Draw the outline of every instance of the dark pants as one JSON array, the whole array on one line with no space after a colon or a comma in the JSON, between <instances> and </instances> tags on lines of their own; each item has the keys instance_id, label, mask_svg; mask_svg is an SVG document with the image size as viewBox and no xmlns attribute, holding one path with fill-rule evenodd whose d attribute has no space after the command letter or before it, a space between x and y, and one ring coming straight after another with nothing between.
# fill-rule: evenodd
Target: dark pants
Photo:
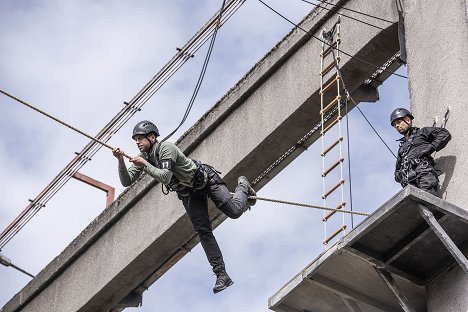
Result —
<instances>
[{"instance_id":1,"label":"dark pants","mask_svg":"<svg viewBox=\"0 0 468 312\"><path fill-rule=\"evenodd\" d=\"M227 216L234 219L239 218L246 209L248 191L245 186L238 186L232 197L224 182L212 168L208 167L203 167L207 170L208 176L208 181L204 189L197 191L190 192L187 196L179 196L193 225L199 236L201 244L205 252L209 262L215 273L225 270L225 266L221 251L213 234L212 229L212 225L208 213L208 196L214 202L215 206L223 212Z\"/></svg>"},{"instance_id":2,"label":"dark pants","mask_svg":"<svg viewBox=\"0 0 468 312\"><path fill-rule=\"evenodd\" d=\"M429 166L418 166L416 169L417 175L415 179L408 184L410 184L415 186L433 195L438 196L438 186L439 182L436 170L432 166L428 165Z\"/></svg>"}]
</instances>

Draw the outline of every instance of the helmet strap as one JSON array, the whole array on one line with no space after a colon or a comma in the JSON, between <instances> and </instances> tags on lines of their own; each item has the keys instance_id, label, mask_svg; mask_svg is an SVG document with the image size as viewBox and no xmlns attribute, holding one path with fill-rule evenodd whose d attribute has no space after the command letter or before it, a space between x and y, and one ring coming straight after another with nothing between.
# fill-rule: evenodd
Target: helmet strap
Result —
<instances>
[{"instance_id":1,"label":"helmet strap","mask_svg":"<svg viewBox=\"0 0 468 312\"><path fill-rule=\"evenodd\" d=\"M145 135L146 139L149 141L150 145L150 151L153 146L157 141L157 138L153 143L151 140L149 136L150 135Z\"/></svg>"}]
</instances>

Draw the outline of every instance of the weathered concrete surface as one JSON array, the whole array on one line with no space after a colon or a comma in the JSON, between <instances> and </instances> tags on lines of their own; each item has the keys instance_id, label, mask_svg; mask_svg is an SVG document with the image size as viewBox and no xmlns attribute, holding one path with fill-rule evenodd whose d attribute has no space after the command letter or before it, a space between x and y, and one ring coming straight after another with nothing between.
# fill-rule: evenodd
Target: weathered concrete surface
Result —
<instances>
[{"instance_id":1,"label":"weathered concrete surface","mask_svg":"<svg viewBox=\"0 0 468 312\"><path fill-rule=\"evenodd\" d=\"M403 311L396 298L373 268L377 267L392 273L396 285L401 291L414 311L427 311L427 298L425 286L431 283L442 272L446 272L457 266L451 255L420 214L417 207L421 204L432 211L455 244L468 251L468 212L463 209L412 186L407 186L384 204L336 244L323 253L274 295L269 300L270 309L280 312L307 311L321 312L336 311L349 311L346 304L348 300L353 302L358 311L368 312L375 311ZM459 304L460 300L466 302L466 294L458 284L451 289L445 287L443 292L438 292L434 298L436 307L432 311L442 311L447 308L440 303L445 301L445 296L451 300L456 299L457 303L451 305L451 311L467 311ZM453 270L449 275L454 276L458 270Z\"/></svg>"},{"instance_id":2,"label":"weathered concrete surface","mask_svg":"<svg viewBox=\"0 0 468 312\"><path fill-rule=\"evenodd\" d=\"M417 124L423 126L432 124L433 118L437 116L440 121L448 105L452 110L446 127L452 134L452 140L445 149L437 154L438 167L444 172L441 178L443 197L448 200L463 208L468 210L468 194L466 190L466 181L468 181L468 155L465 142L468 142L468 133L466 129L468 124L467 102L468 74L468 1L464 0L431 2L431 6L424 0L404 0L404 10L408 59L408 70L411 105ZM446 311L468 311L468 274L465 274L457 267L453 272L441 277L432 285L428 288L429 298L428 310L441 312Z\"/></svg>"},{"instance_id":3,"label":"weathered concrete surface","mask_svg":"<svg viewBox=\"0 0 468 312\"><path fill-rule=\"evenodd\" d=\"M131 293L140 293L166 271L192 247L197 243L196 236L180 203L174 195L163 196L158 185L148 177L144 177L125 192L105 211L95 220L55 259L34 279L4 307L2 311L107 311L115 306ZM255 178L300 138L319 122L319 54L322 44L299 30L293 30L200 120L178 141L178 145L193 158L208 162L223 172L228 185L233 186L238 175L247 174L250 179ZM357 27L353 21L342 19L342 49L374 64L382 64L399 50L396 24L380 24L386 29L382 31L369 27ZM374 72L374 68L342 55L342 71L351 93ZM358 10L373 7L375 14L393 21L397 21L393 0L380 1L376 6L374 0L336 1ZM319 36L323 27L330 27L336 20L335 12L316 10L302 22L301 27ZM255 186L258 190L303 151L299 149ZM216 225L225 219L210 207ZM309 146L318 137L314 134L303 146Z\"/></svg>"}]
</instances>

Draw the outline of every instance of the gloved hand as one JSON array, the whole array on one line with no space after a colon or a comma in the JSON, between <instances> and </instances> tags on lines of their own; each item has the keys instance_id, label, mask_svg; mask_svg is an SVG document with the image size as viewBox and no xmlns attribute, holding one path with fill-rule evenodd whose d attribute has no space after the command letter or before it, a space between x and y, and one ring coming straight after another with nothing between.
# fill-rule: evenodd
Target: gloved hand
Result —
<instances>
[{"instance_id":1,"label":"gloved hand","mask_svg":"<svg viewBox=\"0 0 468 312\"><path fill-rule=\"evenodd\" d=\"M430 156L434 151L435 153L435 149L430 143L426 148L419 153L418 158L421 158L425 156Z\"/></svg>"},{"instance_id":2,"label":"gloved hand","mask_svg":"<svg viewBox=\"0 0 468 312\"><path fill-rule=\"evenodd\" d=\"M395 180L395 181L399 183L403 180L404 176L404 173L402 171L398 170L397 171L396 170L394 174Z\"/></svg>"},{"instance_id":3,"label":"gloved hand","mask_svg":"<svg viewBox=\"0 0 468 312\"><path fill-rule=\"evenodd\" d=\"M406 182L409 183L417 178L418 174L415 169L409 169L408 174L406 178Z\"/></svg>"}]
</instances>

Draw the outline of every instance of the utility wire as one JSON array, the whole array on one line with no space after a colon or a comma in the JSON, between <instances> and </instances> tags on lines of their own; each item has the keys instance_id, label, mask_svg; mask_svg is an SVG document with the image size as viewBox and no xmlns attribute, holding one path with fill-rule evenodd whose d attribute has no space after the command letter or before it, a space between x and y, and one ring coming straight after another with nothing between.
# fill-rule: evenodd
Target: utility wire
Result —
<instances>
[{"instance_id":1,"label":"utility wire","mask_svg":"<svg viewBox=\"0 0 468 312\"><path fill-rule=\"evenodd\" d=\"M345 10L359 14L382 21L392 24L394 23L394 22L369 14L352 9L344 7L322 0L318 0L319 2L330 5L335 7L339 7L341 10ZM300 0L302 1L310 3L309 2L305 0ZM312 4L314 5L316 4L311 3Z\"/></svg>"},{"instance_id":2,"label":"utility wire","mask_svg":"<svg viewBox=\"0 0 468 312\"><path fill-rule=\"evenodd\" d=\"M346 121L347 142L348 165L349 186L350 204L350 210L353 211L353 206L352 185L351 164L350 139L349 122L348 100L348 97L346 97L345 101ZM354 219L352 214L351 217L351 227L354 228Z\"/></svg>"},{"instance_id":3,"label":"utility wire","mask_svg":"<svg viewBox=\"0 0 468 312\"><path fill-rule=\"evenodd\" d=\"M352 101L354 105L358 110L367 122L374 132L379 138L389 151L395 158L397 158L393 151L391 149L372 124L362 111L360 108L351 96L349 92L340 69L338 65L337 66L337 61L334 49L331 50L334 60L337 71L341 78L341 80L343 84L343 88L345 92L347 97Z\"/></svg>"},{"instance_id":4,"label":"utility wire","mask_svg":"<svg viewBox=\"0 0 468 312\"><path fill-rule=\"evenodd\" d=\"M378 29L383 30L384 28L375 25L361 20L357 18L338 12L340 15L350 19L361 23ZM321 8L325 10L331 11L333 9L325 7L306 0L299 0L301 1L315 6L316 7ZM340 7L338 6L334 5L337 7Z\"/></svg>"},{"instance_id":5,"label":"utility wire","mask_svg":"<svg viewBox=\"0 0 468 312\"><path fill-rule=\"evenodd\" d=\"M262 0L257 0L276 14L284 19L313 38L329 46L334 50L336 50L362 63L374 68L381 70L390 74L390 75L394 75L403 78L408 79L408 77L400 74L389 71L362 59L352 55L342 50L332 46L332 45L319 38L313 34L304 29L297 24L292 21L267 4Z\"/></svg>"},{"instance_id":6,"label":"utility wire","mask_svg":"<svg viewBox=\"0 0 468 312\"><path fill-rule=\"evenodd\" d=\"M225 0L223 0L219 15L216 24L216 26L212 35L211 40L204 62L203 66L193 93L185 112L184 116L178 126L168 135L164 139L160 141L163 142L170 138L182 125L186 120L192 108L204 78L206 71L211 55L216 38L218 30L220 26L221 20L224 10L225 4Z\"/></svg>"}]
</instances>

